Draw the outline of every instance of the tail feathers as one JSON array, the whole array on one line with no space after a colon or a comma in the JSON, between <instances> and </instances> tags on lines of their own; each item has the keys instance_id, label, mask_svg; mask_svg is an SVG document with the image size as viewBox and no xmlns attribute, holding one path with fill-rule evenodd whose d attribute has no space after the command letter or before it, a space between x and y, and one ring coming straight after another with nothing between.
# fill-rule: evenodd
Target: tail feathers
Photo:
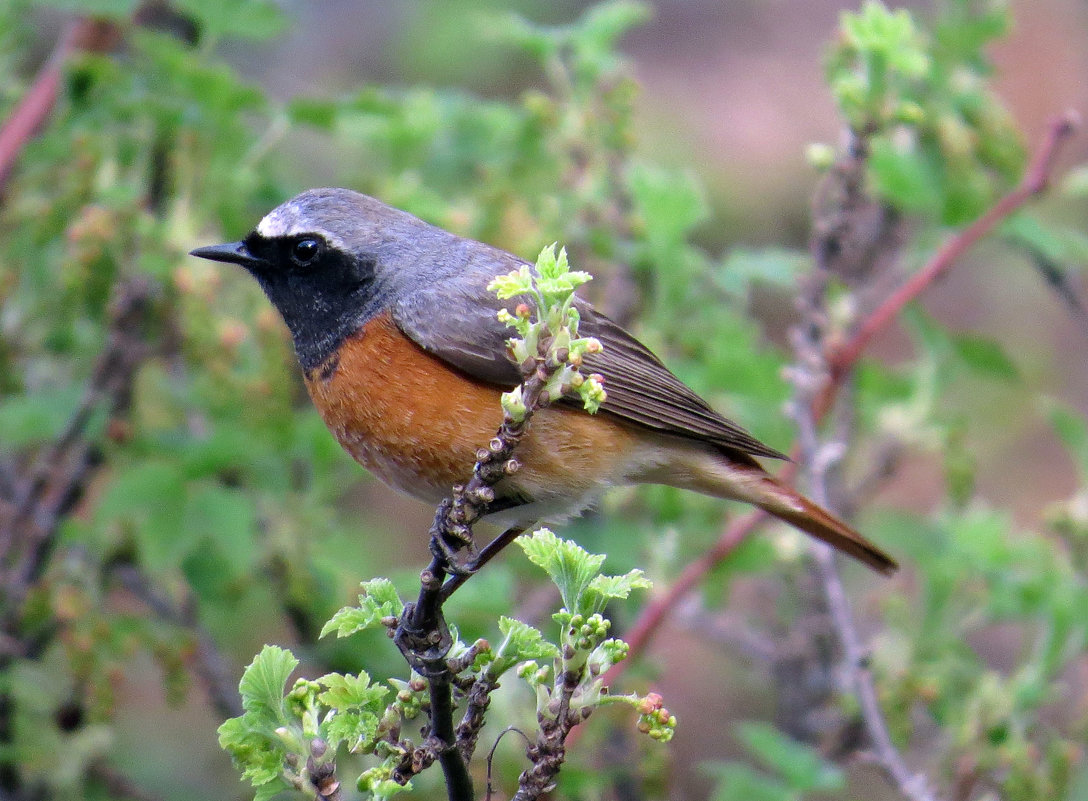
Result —
<instances>
[{"instance_id":1,"label":"tail feathers","mask_svg":"<svg viewBox=\"0 0 1088 801\"><path fill-rule=\"evenodd\" d=\"M755 464L743 466L733 462L733 477L746 476L747 480L742 483L743 491L734 496L762 508L766 512L839 550L887 576L899 568L895 560L837 517L780 481Z\"/></svg>"},{"instance_id":2,"label":"tail feathers","mask_svg":"<svg viewBox=\"0 0 1088 801\"><path fill-rule=\"evenodd\" d=\"M844 552L885 575L893 573L898 567L893 559L847 524L766 472L750 455L729 449L714 450L673 444L667 469L640 476L638 480L656 482L691 490L715 497L743 501L757 506L770 514Z\"/></svg>"},{"instance_id":3,"label":"tail feathers","mask_svg":"<svg viewBox=\"0 0 1088 801\"><path fill-rule=\"evenodd\" d=\"M897 569L898 565L893 559L851 527L808 499L771 479L786 501L770 501L757 504L763 509L778 518L866 564L882 574L889 575Z\"/></svg>"}]
</instances>

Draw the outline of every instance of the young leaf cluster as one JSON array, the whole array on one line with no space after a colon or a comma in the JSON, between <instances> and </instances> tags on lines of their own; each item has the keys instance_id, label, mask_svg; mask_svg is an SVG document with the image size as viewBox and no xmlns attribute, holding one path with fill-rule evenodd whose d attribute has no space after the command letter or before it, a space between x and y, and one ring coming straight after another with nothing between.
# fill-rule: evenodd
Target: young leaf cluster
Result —
<instances>
[{"instance_id":1,"label":"young leaf cluster","mask_svg":"<svg viewBox=\"0 0 1088 801\"><path fill-rule=\"evenodd\" d=\"M570 716L587 717L597 707L612 703L628 704L639 711L638 730L657 740L669 741L676 726L676 718L663 707L660 696L653 693L647 696L610 696L602 674L627 656L628 646L621 640L607 637L612 623L602 615L609 601L627 599L634 589L649 589L652 585L639 569L614 577L599 572L606 556L588 552L572 541L559 538L546 527L516 540L531 562L544 570L560 592L564 606L551 617L559 627L559 637L551 663L540 666L535 659L524 663L519 669L519 675L536 689L538 715L555 720Z\"/></svg>"},{"instance_id":2,"label":"young leaf cluster","mask_svg":"<svg viewBox=\"0 0 1088 801\"><path fill-rule=\"evenodd\" d=\"M527 376L535 370L543 348L543 361L549 368L557 368L548 378L542 390L550 402L572 393L581 399L586 410L594 414L607 397L600 374L582 375L583 356L600 352L602 346L595 337L578 337L579 313L574 303L576 289L592 279L588 272L570 270L565 247L556 254L554 243L542 250L533 269L527 265L491 281L487 288L501 300L523 297L530 302L517 304L512 314L507 308L499 309L498 319L519 334L507 342L509 354ZM503 407L515 422L524 419L526 406L521 386L502 396Z\"/></svg>"},{"instance_id":3,"label":"young leaf cluster","mask_svg":"<svg viewBox=\"0 0 1088 801\"><path fill-rule=\"evenodd\" d=\"M334 765L338 753L368 754L380 760L357 778L357 788L369 797L384 798L410 787L409 778L430 763L408 767L421 751L401 734L405 723L420 717L426 702L427 680L414 674L407 680L388 677L383 687L362 671L358 675L331 673L312 681L300 678L287 690L287 680L300 663L289 651L267 645L247 668L239 685L245 714L226 721L219 729L220 740L262 801L289 787L304 790L320 781L323 765ZM486 696L512 668L536 694L538 717L567 721L567 730L606 703L624 703L639 712L638 729L655 740L668 741L677 723L658 695L611 697L601 675L627 655L627 645L607 636L611 623L601 614L610 601L627 599L632 591L651 587L639 569L616 577L599 572L604 560L544 528L518 541L531 562L542 568L559 588L565 606L552 616L560 631L553 642L539 630L517 619L501 615L497 627L501 638L496 648L483 639L470 646L457 638L446 659L456 669L459 704L464 705L483 687ZM393 628L404 607L391 582L380 578L364 583L358 606L340 609L322 630L345 638L371 628Z\"/></svg>"},{"instance_id":4,"label":"young leaf cluster","mask_svg":"<svg viewBox=\"0 0 1088 801\"><path fill-rule=\"evenodd\" d=\"M1007 30L1008 14L1005 4L993 1L945 0L939 4L931 30L924 30L907 9L889 10L881 0L866 0L860 11L842 13L839 38L828 57L827 79L844 118L871 149L870 176L879 195L903 211L937 215L943 224L960 224L977 216L1016 177L1024 163L1023 147L1010 115L986 85L989 69L981 47Z\"/></svg>"}]
</instances>

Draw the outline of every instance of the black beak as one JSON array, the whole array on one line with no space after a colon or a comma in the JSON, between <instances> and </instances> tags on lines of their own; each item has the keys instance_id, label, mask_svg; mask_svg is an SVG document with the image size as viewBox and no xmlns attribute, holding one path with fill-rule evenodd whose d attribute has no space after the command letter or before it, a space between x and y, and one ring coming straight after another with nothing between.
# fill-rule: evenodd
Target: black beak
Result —
<instances>
[{"instance_id":1,"label":"black beak","mask_svg":"<svg viewBox=\"0 0 1088 801\"><path fill-rule=\"evenodd\" d=\"M191 251L190 255L214 261L232 263L237 264L250 270L265 264L263 260L252 255L243 241L198 248Z\"/></svg>"}]
</instances>

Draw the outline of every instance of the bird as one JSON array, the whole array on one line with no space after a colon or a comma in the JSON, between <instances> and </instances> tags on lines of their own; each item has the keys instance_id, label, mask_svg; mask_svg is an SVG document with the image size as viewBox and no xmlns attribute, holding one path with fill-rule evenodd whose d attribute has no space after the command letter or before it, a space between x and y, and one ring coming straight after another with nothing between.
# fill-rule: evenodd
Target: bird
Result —
<instances>
[{"instance_id":1,"label":"bird","mask_svg":"<svg viewBox=\"0 0 1088 801\"><path fill-rule=\"evenodd\" d=\"M529 263L501 249L451 233L364 194L342 188L310 188L270 211L243 240L193 249L191 256L238 265L252 274L287 325L309 395L331 433L355 460L392 488L435 505L469 477L479 448L490 441L503 420L500 395L523 380L506 349L510 331L496 314L518 300L501 301L486 288L491 281ZM579 335L597 338L604 348L584 357L584 370L602 376L607 398L593 416L566 398L537 411L517 452L521 469L499 481L485 519L513 530L581 514L609 487L648 483L661 484L752 504L887 575L896 570L896 561L846 523L770 474L756 458L788 458L722 415L672 373L646 345L579 296Z\"/></svg>"}]
</instances>

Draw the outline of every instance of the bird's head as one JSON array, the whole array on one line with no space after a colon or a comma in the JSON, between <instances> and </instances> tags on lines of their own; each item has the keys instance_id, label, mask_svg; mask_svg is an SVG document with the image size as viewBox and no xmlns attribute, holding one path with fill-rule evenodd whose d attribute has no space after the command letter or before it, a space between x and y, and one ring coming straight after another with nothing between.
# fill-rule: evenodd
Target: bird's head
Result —
<instances>
[{"instance_id":1,"label":"bird's head","mask_svg":"<svg viewBox=\"0 0 1088 801\"><path fill-rule=\"evenodd\" d=\"M195 249L190 254L208 260L238 264L253 274L289 327L302 368L309 371L322 364L341 342L390 305L394 298L422 267L412 253L438 244L435 240L449 235L375 199L347 189L325 188L307 190L269 212L243 240Z\"/></svg>"}]
</instances>

